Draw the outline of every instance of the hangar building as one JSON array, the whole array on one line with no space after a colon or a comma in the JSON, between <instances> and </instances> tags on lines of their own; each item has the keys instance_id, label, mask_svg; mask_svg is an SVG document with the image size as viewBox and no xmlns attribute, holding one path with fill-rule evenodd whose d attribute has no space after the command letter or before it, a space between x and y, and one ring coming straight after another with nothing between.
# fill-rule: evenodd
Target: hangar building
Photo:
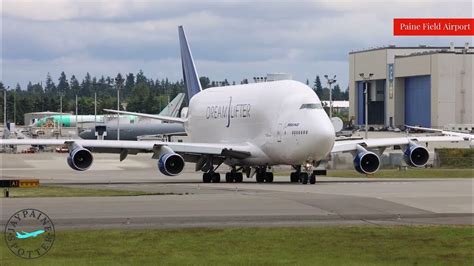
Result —
<instances>
[{"instance_id":1,"label":"hangar building","mask_svg":"<svg viewBox=\"0 0 474 266\"><path fill-rule=\"evenodd\" d=\"M364 81L360 74L364 74L367 78L370 72L374 75L367 82L368 90L368 124L375 126L400 127L406 124L437 128L445 128L449 125L457 125L472 129L474 96L473 91L473 49L468 43L463 47L432 47L428 46L410 47L400 47L392 46L353 52L349 53L349 100L350 104L349 115L355 125L365 125L365 109Z\"/></svg>"}]
</instances>

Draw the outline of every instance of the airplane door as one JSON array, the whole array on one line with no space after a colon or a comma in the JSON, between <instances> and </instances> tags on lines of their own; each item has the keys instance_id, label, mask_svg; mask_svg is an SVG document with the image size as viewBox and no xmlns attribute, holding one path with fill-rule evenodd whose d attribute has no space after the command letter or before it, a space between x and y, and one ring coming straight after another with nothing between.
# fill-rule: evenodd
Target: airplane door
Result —
<instances>
[{"instance_id":1,"label":"airplane door","mask_svg":"<svg viewBox=\"0 0 474 266\"><path fill-rule=\"evenodd\" d=\"M283 129L283 123L278 123L277 132L277 142L281 142L282 141Z\"/></svg>"}]
</instances>

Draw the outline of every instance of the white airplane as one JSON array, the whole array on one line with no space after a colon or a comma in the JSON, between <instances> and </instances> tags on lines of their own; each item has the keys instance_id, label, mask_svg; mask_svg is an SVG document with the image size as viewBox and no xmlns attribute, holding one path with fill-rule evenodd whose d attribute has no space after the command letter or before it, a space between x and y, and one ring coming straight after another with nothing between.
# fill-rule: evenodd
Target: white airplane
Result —
<instances>
[{"instance_id":1,"label":"white airplane","mask_svg":"<svg viewBox=\"0 0 474 266\"><path fill-rule=\"evenodd\" d=\"M179 26L179 34L183 74L190 100L186 118L182 118L109 110L118 113L148 117L183 124L187 134L191 139L190 143L147 141L85 140L0 140L0 144L60 145L67 144L70 152L67 162L71 168L81 171L87 170L93 164L93 156L91 151L120 153L120 160L124 160L128 154L136 154L140 152L152 152L152 159L157 159L158 168L161 173L170 176L181 174L186 162L196 162L196 171L203 171L203 182L220 182L220 174L215 171L223 163L230 166L232 170L225 175L226 182L242 182L244 173L251 178L255 173L257 182L273 182L273 174L268 168L275 165L291 165L295 170L290 177L291 182L315 183L316 178L313 169L332 152L351 152L354 156L354 166L357 171L364 174L376 173L380 165L379 155L374 152L382 150L388 146L400 145L404 147L406 160L409 165L421 167L425 165L429 156L426 149L415 142L444 141L464 141L459 137L454 136L426 137L408 137L335 141L335 133L332 123L322 107L320 100L311 88L300 82L289 80L202 89L200 85L190 49L182 26Z\"/></svg>"}]
</instances>

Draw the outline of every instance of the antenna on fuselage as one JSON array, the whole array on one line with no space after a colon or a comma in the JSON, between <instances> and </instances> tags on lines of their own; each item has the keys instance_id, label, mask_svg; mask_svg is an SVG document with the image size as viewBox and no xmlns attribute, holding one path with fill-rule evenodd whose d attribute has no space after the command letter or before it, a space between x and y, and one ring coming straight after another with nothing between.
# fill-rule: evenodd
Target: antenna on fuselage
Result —
<instances>
[{"instance_id":1,"label":"antenna on fuselage","mask_svg":"<svg viewBox=\"0 0 474 266\"><path fill-rule=\"evenodd\" d=\"M183 26L178 27L179 36L181 57L182 67L184 82L186 86L187 90L188 102L189 102L191 98L202 90L198 75L195 67L194 62L191 51L189 47Z\"/></svg>"}]
</instances>

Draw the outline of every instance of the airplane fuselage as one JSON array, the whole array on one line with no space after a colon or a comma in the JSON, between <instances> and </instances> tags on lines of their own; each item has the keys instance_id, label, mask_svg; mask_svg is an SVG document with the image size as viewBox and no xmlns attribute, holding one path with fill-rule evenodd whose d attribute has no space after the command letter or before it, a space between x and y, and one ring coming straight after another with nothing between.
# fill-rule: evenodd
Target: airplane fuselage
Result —
<instances>
[{"instance_id":1,"label":"airplane fuselage","mask_svg":"<svg viewBox=\"0 0 474 266\"><path fill-rule=\"evenodd\" d=\"M326 157L334 145L335 135L334 129L330 120L321 106L321 102L313 90L304 84L296 81L285 80L279 81L232 86L209 88L193 96L189 104L188 117L185 128L192 142L209 143L227 143L231 144L246 143L256 148L251 157L235 163L253 165L301 164L305 162L316 162Z\"/></svg>"}]
</instances>

